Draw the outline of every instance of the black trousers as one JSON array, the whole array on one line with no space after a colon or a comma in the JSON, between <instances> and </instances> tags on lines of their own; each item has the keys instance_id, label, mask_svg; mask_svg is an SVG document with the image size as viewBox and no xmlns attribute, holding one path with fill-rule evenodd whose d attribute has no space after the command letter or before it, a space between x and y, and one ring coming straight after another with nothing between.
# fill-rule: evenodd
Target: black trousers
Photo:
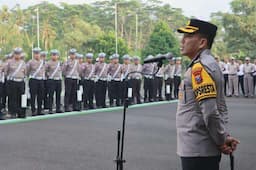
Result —
<instances>
[{"instance_id":1,"label":"black trousers","mask_svg":"<svg viewBox=\"0 0 256 170\"><path fill-rule=\"evenodd\" d=\"M182 169L183 170L219 170L219 166L221 158L221 156L215 156L211 157L181 157Z\"/></svg>"},{"instance_id":2,"label":"black trousers","mask_svg":"<svg viewBox=\"0 0 256 170\"><path fill-rule=\"evenodd\" d=\"M155 100L154 89L154 79L146 78L145 76L144 83L144 102L148 102L153 101Z\"/></svg>"},{"instance_id":3,"label":"black trousers","mask_svg":"<svg viewBox=\"0 0 256 170\"><path fill-rule=\"evenodd\" d=\"M46 84L48 89L49 99L49 110L52 111L53 107L53 99L55 93L56 101L56 110L57 112L61 110L60 107L61 109L61 97L62 85L62 81L60 80L47 80L47 83Z\"/></svg>"},{"instance_id":4,"label":"black trousers","mask_svg":"<svg viewBox=\"0 0 256 170\"><path fill-rule=\"evenodd\" d=\"M224 93L227 97L228 91L228 87L227 89L228 85L228 74L224 74Z\"/></svg>"},{"instance_id":5,"label":"black trousers","mask_svg":"<svg viewBox=\"0 0 256 170\"><path fill-rule=\"evenodd\" d=\"M37 114L41 114L42 110L42 106L44 90L44 80L29 79L31 80L29 80L29 84L31 99L31 107L32 113L35 113L36 112L35 103L37 100Z\"/></svg>"},{"instance_id":6,"label":"black trousers","mask_svg":"<svg viewBox=\"0 0 256 170\"><path fill-rule=\"evenodd\" d=\"M162 92L163 82L163 78L161 77L155 77L154 81L155 83L155 93L156 97L158 100L162 100Z\"/></svg>"},{"instance_id":7,"label":"black trousers","mask_svg":"<svg viewBox=\"0 0 256 170\"><path fill-rule=\"evenodd\" d=\"M107 81L98 80L95 84L95 91L96 105L97 107L101 107L105 108L106 106L106 97L107 85Z\"/></svg>"},{"instance_id":8,"label":"black trousers","mask_svg":"<svg viewBox=\"0 0 256 170\"><path fill-rule=\"evenodd\" d=\"M73 110L77 110L78 109L77 106L78 108L77 101L77 95L78 85L78 81L77 79L65 78L65 89L64 106L66 111L69 111L69 105L72 105Z\"/></svg>"},{"instance_id":9,"label":"black trousers","mask_svg":"<svg viewBox=\"0 0 256 170\"><path fill-rule=\"evenodd\" d=\"M92 109L93 107L94 92L95 90L95 82L92 80L83 80L83 85L84 101L84 107L89 107L87 108Z\"/></svg>"},{"instance_id":10,"label":"black trousers","mask_svg":"<svg viewBox=\"0 0 256 170\"><path fill-rule=\"evenodd\" d=\"M25 108L24 110L21 106L21 97L25 92L25 83L23 82L8 81L8 102L10 107L8 109L10 114L14 116L18 115L18 117L25 117Z\"/></svg>"},{"instance_id":11,"label":"black trousers","mask_svg":"<svg viewBox=\"0 0 256 170\"><path fill-rule=\"evenodd\" d=\"M172 99L174 83L174 79L172 78L167 78L169 79L165 80L165 94L166 100L171 100ZM167 86L170 86L170 92L168 95L167 92Z\"/></svg>"},{"instance_id":12,"label":"black trousers","mask_svg":"<svg viewBox=\"0 0 256 170\"><path fill-rule=\"evenodd\" d=\"M174 96L177 100L179 92L179 88L181 81L181 77L179 76L174 76Z\"/></svg>"},{"instance_id":13,"label":"black trousers","mask_svg":"<svg viewBox=\"0 0 256 170\"><path fill-rule=\"evenodd\" d=\"M122 82L120 81L116 81L112 80L109 84L109 91L110 105L112 106L114 102L114 98L116 101L116 106L120 106L121 105L121 101L122 91L123 93L122 88Z\"/></svg>"},{"instance_id":14,"label":"black trousers","mask_svg":"<svg viewBox=\"0 0 256 170\"><path fill-rule=\"evenodd\" d=\"M137 101L135 102L138 104L142 103L141 102L140 89L141 91L141 80L139 79L133 79L131 80L132 84L133 94L132 92L133 96L133 102Z\"/></svg>"},{"instance_id":15,"label":"black trousers","mask_svg":"<svg viewBox=\"0 0 256 170\"><path fill-rule=\"evenodd\" d=\"M245 94L244 89L244 76L242 75L238 77L239 79L238 80L238 89L241 89L239 88L240 86L243 94L244 95Z\"/></svg>"},{"instance_id":16,"label":"black trousers","mask_svg":"<svg viewBox=\"0 0 256 170\"><path fill-rule=\"evenodd\" d=\"M47 81L48 83L48 80L44 80L44 88L43 99L43 103L44 109L50 109L50 105L49 107L50 104L49 97L49 87Z\"/></svg>"}]
</instances>

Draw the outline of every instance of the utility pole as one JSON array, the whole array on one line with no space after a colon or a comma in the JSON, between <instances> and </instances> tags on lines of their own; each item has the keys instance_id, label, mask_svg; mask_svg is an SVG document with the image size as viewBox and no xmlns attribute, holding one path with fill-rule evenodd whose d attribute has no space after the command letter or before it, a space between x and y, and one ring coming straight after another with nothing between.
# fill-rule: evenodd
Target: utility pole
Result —
<instances>
[{"instance_id":1,"label":"utility pole","mask_svg":"<svg viewBox=\"0 0 256 170\"><path fill-rule=\"evenodd\" d=\"M117 3L115 3L115 44L116 46L115 51L117 55L118 53L118 28L117 23L118 25L117 20L117 11L118 13L117 8Z\"/></svg>"},{"instance_id":2,"label":"utility pole","mask_svg":"<svg viewBox=\"0 0 256 170\"><path fill-rule=\"evenodd\" d=\"M137 54L138 46L138 16L137 12L135 16L136 20L135 25L136 29L135 34L135 54Z\"/></svg>"},{"instance_id":3,"label":"utility pole","mask_svg":"<svg viewBox=\"0 0 256 170\"><path fill-rule=\"evenodd\" d=\"M37 46L40 47L40 40L38 39L40 39L39 35L40 37L40 33L39 20L39 8L36 9L37 15Z\"/></svg>"}]
</instances>

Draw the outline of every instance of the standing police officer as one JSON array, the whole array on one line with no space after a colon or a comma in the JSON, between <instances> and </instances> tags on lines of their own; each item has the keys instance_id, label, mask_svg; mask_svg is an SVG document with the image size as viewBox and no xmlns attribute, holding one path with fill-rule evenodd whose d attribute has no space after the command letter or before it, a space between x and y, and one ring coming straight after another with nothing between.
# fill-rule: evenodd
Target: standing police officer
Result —
<instances>
[{"instance_id":1,"label":"standing police officer","mask_svg":"<svg viewBox=\"0 0 256 170\"><path fill-rule=\"evenodd\" d=\"M121 69L122 65L120 64L119 63L119 55L117 54L113 54L111 58L111 63L109 65L108 69L109 81L110 79L109 86L109 92L110 102L110 106L113 106L114 102L115 99L116 101L116 106L120 106L121 104L121 94L123 91L121 87L122 70Z\"/></svg>"},{"instance_id":2,"label":"standing police officer","mask_svg":"<svg viewBox=\"0 0 256 170\"><path fill-rule=\"evenodd\" d=\"M31 104L32 116L40 115L44 114L42 112L42 104L44 91L45 69L45 65L44 61L40 58L40 53L41 49L39 48L34 48L33 51L33 59L30 60L27 64L27 73L29 76L29 86L31 98ZM37 100L37 113L36 111L35 104L35 100Z\"/></svg>"},{"instance_id":3,"label":"standing police officer","mask_svg":"<svg viewBox=\"0 0 256 170\"><path fill-rule=\"evenodd\" d=\"M106 54L104 53L99 53L98 56L98 61L95 65L95 83L95 92L96 104L97 108L105 108L106 106L106 99L107 81L107 77L108 65L105 61Z\"/></svg>"},{"instance_id":4,"label":"standing police officer","mask_svg":"<svg viewBox=\"0 0 256 170\"><path fill-rule=\"evenodd\" d=\"M94 107L93 103L95 86L94 78L95 66L93 63L93 54L91 53L87 53L86 56L86 63L83 64L81 72L83 74L81 74L84 80L83 83L83 90L85 99L84 102L84 107L89 109L93 109Z\"/></svg>"},{"instance_id":5,"label":"standing police officer","mask_svg":"<svg viewBox=\"0 0 256 170\"><path fill-rule=\"evenodd\" d=\"M255 70L254 71L254 66L251 62L250 64L250 58L248 57L245 58L245 63L243 68L244 74L244 85L245 97L252 97L254 96L253 91L253 73Z\"/></svg>"},{"instance_id":6,"label":"standing police officer","mask_svg":"<svg viewBox=\"0 0 256 170\"><path fill-rule=\"evenodd\" d=\"M49 103L50 105L49 100L49 89L47 85L47 79L45 79L44 82L44 86L43 101L43 105L45 110L48 109L49 109ZM45 65L47 61L47 56L48 52L46 51L41 51L40 53L41 61L42 59Z\"/></svg>"},{"instance_id":7,"label":"standing police officer","mask_svg":"<svg viewBox=\"0 0 256 170\"><path fill-rule=\"evenodd\" d=\"M130 73L132 68L131 63L131 57L127 54L123 56L123 63L121 69L122 74L121 83L122 81L121 86L122 90L121 91L121 102L122 100L121 104L125 103L124 102L124 100L127 96L128 92L128 88L131 87L132 87L131 80L130 81L131 75L128 74Z\"/></svg>"},{"instance_id":8,"label":"standing police officer","mask_svg":"<svg viewBox=\"0 0 256 170\"><path fill-rule=\"evenodd\" d=\"M229 65L228 66L228 73L229 73L228 77L229 93L228 97L231 97L234 91L234 94L237 98L238 96L238 77L237 73L239 70L239 65L235 62L235 58L233 57L231 57L231 61Z\"/></svg>"},{"instance_id":9,"label":"standing police officer","mask_svg":"<svg viewBox=\"0 0 256 170\"><path fill-rule=\"evenodd\" d=\"M181 62L181 58L179 57L178 56L175 60L174 75L174 96L176 100L178 98L179 88L181 81L182 67Z\"/></svg>"},{"instance_id":10,"label":"standing police officer","mask_svg":"<svg viewBox=\"0 0 256 170\"><path fill-rule=\"evenodd\" d=\"M61 109L61 100L62 82L62 66L60 61L59 60L59 51L55 49L54 49L50 51L51 58L52 59L47 62L45 67L47 79L47 83L49 98L49 114L53 114L53 97L55 93L56 101L56 113L60 113L64 112Z\"/></svg>"},{"instance_id":11,"label":"standing police officer","mask_svg":"<svg viewBox=\"0 0 256 170\"><path fill-rule=\"evenodd\" d=\"M155 90L155 97L156 97L158 101L162 101L163 100L162 93L163 82L164 76L164 66L162 66L162 68L161 66L156 74L154 79L155 85L154 84ZM158 69L157 67L156 69Z\"/></svg>"},{"instance_id":12,"label":"standing police officer","mask_svg":"<svg viewBox=\"0 0 256 170\"><path fill-rule=\"evenodd\" d=\"M224 95L223 88L222 73L218 65L210 51L217 31L217 26L207 22L195 19L191 19L187 26L186 26L177 30L179 32L184 34L181 43L181 54L187 56L191 59L191 63L185 73L183 82L180 87L179 96L179 101L176 115L177 137L177 152L181 159L182 166L183 170L219 170L219 165L221 157L221 152L228 154L232 153L236 148L238 141L235 139L229 136L226 126L228 121L227 108Z\"/></svg>"},{"instance_id":13,"label":"standing police officer","mask_svg":"<svg viewBox=\"0 0 256 170\"><path fill-rule=\"evenodd\" d=\"M4 107L4 96L5 98L4 93L4 87L5 77L4 68L4 64L2 60L0 60L0 120L4 119L3 118L3 114L2 111Z\"/></svg>"},{"instance_id":14,"label":"standing police officer","mask_svg":"<svg viewBox=\"0 0 256 170\"><path fill-rule=\"evenodd\" d=\"M137 56L136 55L133 59L134 63L132 66L132 68L131 72L138 72L136 73L132 73L131 76L132 86L133 98L133 102L139 104L141 104L141 97L140 92L141 88L142 74L141 75L142 69L142 65L140 63L140 58Z\"/></svg>"},{"instance_id":15,"label":"standing police officer","mask_svg":"<svg viewBox=\"0 0 256 170\"><path fill-rule=\"evenodd\" d=\"M76 58L76 49L70 49L69 54L69 59L64 63L63 68L63 74L65 77L65 95L64 102L65 112L69 112L71 111L69 106L72 105L73 112L78 110L77 99L78 82L80 78L79 75L80 69L79 65L79 61Z\"/></svg>"},{"instance_id":16,"label":"standing police officer","mask_svg":"<svg viewBox=\"0 0 256 170\"><path fill-rule=\"evenodd\" d=\"M174 99L171 97L173 96L172 94L174 93L172 93L174 85L174 74L175 64L175 60L176 59L173 58L169 59L169 64L165 66L164 75L165 73L165 94L166 100L170 100Z\"/></svg>"},{"instance_id":17,"label":"standing police officer","mask_svg":"<svg viewBox=\"0 0 256 170\"><path fill-rule=\"evenodd\" d=\"M154 78L153 74L154 74L155 65L152 63L148 63L143 65L142 72L144 76L144 102L153 102L154 100ZM153 58L153 57L154 56L150 55L146 58L148 59Z\"/></svg>"},{"instance_id":18,"label":"standing police officer","mask_svg":"<svg viewBox=\"0 0 256 170\"><path fill-rule=\"evenodd\" d=\"M15 48L13 53L14 57L13 59L8 62L4 70L5 70L5 74L8 78L8 107L9 105L8 110L11 115L11 118L16 118L18 114L19 119L20 118L25 118L26 116L25 111L26 110L22 109L21 102L22 95L25 93L25 84L24 80L26 75L26 66L25 62L21 59L21 55L23 51L21 48Z\"/></svg>"}]
</instances>

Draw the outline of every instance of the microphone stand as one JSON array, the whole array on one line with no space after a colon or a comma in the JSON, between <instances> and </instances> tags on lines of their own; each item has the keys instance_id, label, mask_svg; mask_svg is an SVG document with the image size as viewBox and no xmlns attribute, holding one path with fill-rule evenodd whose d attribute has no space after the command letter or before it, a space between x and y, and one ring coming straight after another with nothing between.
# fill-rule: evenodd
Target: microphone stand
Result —
<instances>
[{"instance_id":1,"label":"microphone stand","mask_svg":"<svg viewBox=\"0 0 256 170\"><path fill-rule=\"evenodd\" d=\"M126 125L126 114L129 104L129 99L128 92L126 92L124 96L123 105L123 114L122 127L121 131L119 128L117 131L117 152L116 159L114 160L116 164L116 170L123 170L124 164L127 161L123 158L124 148L124 141ZM145 74L141 72L137 71L134 71L127 74L124 80L125 86L125 90L128 90L128 78L130 74L138 73L144 76L145 75L155 76L162 66L163 65L163 61L161 59L157 64L157 70L152 74Z\"/></svg>"}]
</instances>

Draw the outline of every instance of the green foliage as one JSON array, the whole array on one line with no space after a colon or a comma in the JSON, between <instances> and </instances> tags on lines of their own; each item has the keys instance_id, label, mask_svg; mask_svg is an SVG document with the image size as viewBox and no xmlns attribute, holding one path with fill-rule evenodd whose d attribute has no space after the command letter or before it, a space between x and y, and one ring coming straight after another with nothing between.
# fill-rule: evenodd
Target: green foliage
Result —
<instances>
[{"instance_id":1,"label":"green foliage","mask_svg":"<svg viewBox=\"0 0 256 170\"><path fill-rule=\"evenodd\" d=\"M107 54L107 56L109 56L115 53L115 34L113 32L109 32L109 33L104 34L97 39L88 43L88 47L92 49L93 50L92 52L98 53L103 52ZM118 38L118 54L121 56L128 53L128 48L125 42L122 38Z\"/></svg>"},{"instance_id":2,"label":"green foliage","mask_svg":"<svg viewBox=\"0 0 256 170\"><path fill-rule=\"evenodd\" d=\"M150 36L149 41L145 48L142 52L143 56L151 55L164 54L170 52L177 56L179 53L179 46L177 41L173 33L170 29L167 23L166 23L162 21L158 23L157 23L151 35Z\"/></svg>"},{"instance_id":3,"label":"green foliage","mask_svg":"<svg viewBox=\"0 0 256 170\"><path fill-rule=\"evenodd\" d=\"M219 24L223 25L223 29L222 42L221 44L226 45L225 50L227 51L223 53L227 53L236 57L242 59L247 56L254 58L256 57L256 23L255 19L256 17L256 1L254 0L233 0L231 4L231 8L232 12L230 13L218 13L215 17L220 18L218 19L222 22ZM223 49L219 49L220 52ZM222 43L225 42L225 44Z\"/></svg>"},{"instance_id":4,"label":"green foliage","mask_svg":"<svg viewBox=\"0 0 256 170\"><path fill-rule=\"evenodd\" d=\"M181 9L176 9L157 0L144 1L142 0L107 0L103 1L99 0L91 4L86 4L72 5L64 3L57 5L44 1L39 4L31 6L26 9L21 9L18 5L10 10L7 6L3 6L0 10L0 47L2 50L1 56L11 51L14 47L21 46L27 54L27 59L31 58L31 48L37 46L37 37L36 10L38 7L40 16L40 47L45 50L49 50L55 48L61 52L61 56L65 59L68 49L72 47L77 48L79 52L84 53L90 51L97 53L104 50L109 55L115 52L115 38L113 33L115 30L115 24L114 20L115 16L115 3L117 3L118 19L118 50L121 55L129 52L131 54L140 54L149 40L151 34L155 26L160 20L166 23L165 27L170 27L170 31L174 31L179 26L184 24L186 19L183 15ZM136 38L136 14L138 19L137 27L138 33ZM168 38L176 39L174 35ZM164 45L162 49L166 47Z\"/></svg>"}]
</instances>

